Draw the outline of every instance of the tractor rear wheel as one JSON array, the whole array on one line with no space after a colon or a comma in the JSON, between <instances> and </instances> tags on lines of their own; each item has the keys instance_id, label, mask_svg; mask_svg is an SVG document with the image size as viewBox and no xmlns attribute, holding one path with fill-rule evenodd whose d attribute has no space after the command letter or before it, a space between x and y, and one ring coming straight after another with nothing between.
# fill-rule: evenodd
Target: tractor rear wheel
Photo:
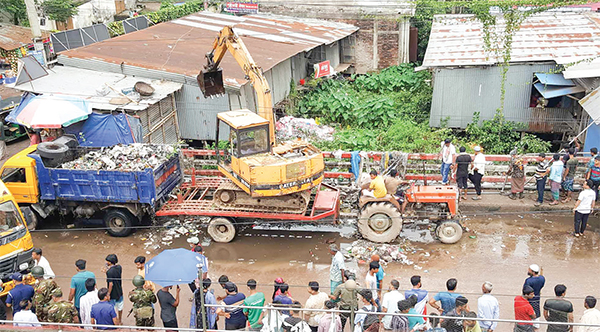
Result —
<instances>
[{"instance_id":1,"label":"tractor rear wheel","mask_svg":"<svg viewBox=\"0 0 600 332\"><path fill-rule=\"evenodd\" d=\"M359 231L364 238L374 242L382 243L394 241L399 235L402 229L402 218L400 212L390 203L379 202L368 205L362 209L359 214L358 227Z\"/></svg>"},{"instance_id":2,"label":"tractor rear wheel","mask_svg":"<svg viewBox=\"0 0 600 332\"><path fill-rule=\"evenodd\" d=\"M462 226L458 222L454 221L444 221L439 224L435 230L436 234L442 243L449 244L453 244L457 242L461 239L463 232Z\"/></svg>"}]
</instances>

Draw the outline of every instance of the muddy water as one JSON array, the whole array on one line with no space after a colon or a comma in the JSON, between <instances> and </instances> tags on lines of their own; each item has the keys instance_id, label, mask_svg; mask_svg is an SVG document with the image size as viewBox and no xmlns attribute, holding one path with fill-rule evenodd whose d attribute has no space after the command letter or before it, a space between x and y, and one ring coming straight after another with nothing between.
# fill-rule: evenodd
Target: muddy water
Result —
<instances>
[{"instance_id":1,"label":"muddy water","mask_svg":"<svg viewBox=\"0 0 600 332\"><path fill-rule=\"evenodd\" d=\"M487 216L473 217L464 222L470 231L456 245L446 245L436 242L425 243L429 238L418 228L410 230L406 234L421 242L408 242L408 248L405 252L413 264L390 263L386 268L385 289L392 278L399 279L402 290L410 287L409 278L416 273L423 277L423 287L433 293L443 289L447 278L454 277L459 280L458 290L470 300L470 307L475 310L482 283L490 280L494 285L494 292L501 304L501 318L513 318L512 298L520 292L529 264L536 263L543 267L547 282L542 294L544 298L552 297L554 284L563 283L568 287L568 296L574 303L576 320L583 313L583 297L590 294L600 296L595 276L599 274L598 255L600 222L593 216L585 238L576 239L569 235L572 227L572 216L536 215ZM209 276L214 282L223 273L237 283L243 293L245 281L250 278L258 279L260 289L269 299L273 291L270 285L276 277L282 277L290 284L293 297L303 303L308 297L305 285L314 279L324 286L329 286L328 276L331 257L327 250L328 242L334 241L346 248L354 239L341 237L330 229L326 232L291 231L286 229L266 230L248 228L242 231L233 243L226 244L212 243L205 248L210 262ZM133 288L130 280L136 273L133 259L140 254L150 258L166 248L187 247L184 237L174 238L168 246L156 241L161 246L155 250L147 247L149 232L159 237L163 233L156 231L141 231L127 238L113 238L100 231L34 232L34 245L42 247L56 274L61 288L68 289L71 276L75 273L74 261L80 258L87 259L89 269L96 274L99 286L106 286L105 276L100 270L107 254L116 253L123 267L124 287L126 293ZM183 284L181 305L178 309L179 325L188 327L191 291ZM348 268L357 270L359 282L363 282L366 271L365 262L347 261ZM510 331L510 326L501 324L497 331ZM132 306L126 299L124 317ZM126 324L134 324L133 317L123 318ZM217 295L224 292L214 285Z\"/></svg>"}]
</instances>

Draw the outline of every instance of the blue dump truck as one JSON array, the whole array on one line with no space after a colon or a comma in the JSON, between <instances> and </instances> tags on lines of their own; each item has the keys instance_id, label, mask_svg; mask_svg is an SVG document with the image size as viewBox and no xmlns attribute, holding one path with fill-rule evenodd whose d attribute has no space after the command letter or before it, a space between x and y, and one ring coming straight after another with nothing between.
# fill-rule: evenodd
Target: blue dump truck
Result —
<instances>
[{"instance_id":1,"label":"blue dump truck","mask_svg":"<svg viewBox=\"0 0 600 332\"><path fill-rule=\"evenodd\" d=\"M52 216L65 215L92 220L102 220L112 236L128 236L136 226L146 222L167 199L170 192L182 182L182 176L178 151L174 151L165 161L154 167L136 171L75 169L62 168L63 164L90 153L90 149L78 147L75 139L65 136L53 142L44 143L26 148L6 161L1 170L1 177L21 208L30 229L34 229L40 220ZM110 163L110 157L97 152L98 158ZM146 145L146 149L158 148Z\"/></svg>"}]
</instances>

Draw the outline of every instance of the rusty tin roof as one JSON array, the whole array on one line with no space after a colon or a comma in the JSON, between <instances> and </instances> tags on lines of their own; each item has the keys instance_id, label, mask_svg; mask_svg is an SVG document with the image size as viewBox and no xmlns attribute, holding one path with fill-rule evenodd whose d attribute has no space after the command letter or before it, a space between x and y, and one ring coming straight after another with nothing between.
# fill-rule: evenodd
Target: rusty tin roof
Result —
<instances>
[{"instance_id":1,"label":"rusty tin roof","mask_svg":"<svg viewBox=\"0 0 600 332\"><path fill-rule=\"evenodd\" d=\"M582 13L554 12L546 12L529 16L521 25L521 28L516 33L513 39L511 62L531 62L554 61L558 64L568 64L582 60L600 56L600 13L586 12ZM434 20L428 45L422 67L426 68L492 65L499 62L494 54L488 54L484 51L483 26L473 15L437 15ZM497 31L504 32L504 22L502 18L498 18Z\"/></svg>"},{"instance_id":2,"label":"rusty tin roof","mask_svg":"<svg viewBox=\"0 0 600 332\"><path fill-rule=\"evenodd\" d=\"M33 37L30 28L8 24L0 24L0 48L7 50L12 50L31 43ZM48 33L42 30L42 37L48 37Z\"/></svg>"},{"instance_id":3,"label":"rusty tin roof","mask_svg":"<svg viewBox=\"0 0 600 332\"><path fill-rule=\"evenodd\" d=\"M241 16L242 17L206 12L200 12L174 20L159 24L137 32L127 34L87 46L63 52L61 56L74 58L99 60L111 63L129 65L144 68L165 71L195 77L206 62L204 55L211 51L213 42L222 28L229 25L241 36L256 63L265 71L269 70L279 63L301 52L310 50L321 45L331 44L355 32L358 28L348 24L312 19L305 19L265 14ZM230 54L227 54L221 64L224 74L225 85L238 87L246 83L243 72Z\"/></svg>"}]
</instances>

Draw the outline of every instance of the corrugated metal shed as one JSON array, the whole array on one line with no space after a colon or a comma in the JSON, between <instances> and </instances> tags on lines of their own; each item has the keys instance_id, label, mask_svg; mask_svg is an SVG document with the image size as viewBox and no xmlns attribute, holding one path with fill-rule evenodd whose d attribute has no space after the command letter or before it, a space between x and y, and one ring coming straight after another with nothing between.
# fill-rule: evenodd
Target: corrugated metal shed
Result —
<instances>
[{"instance_id":1,"label":"corrugated metal shed","mask_svg":"<svg viewBox=\"0 0 600 332\"><path fill-rule=\"evenodd\" d=\"M511 57L511 62L531 62L554 61L558 64L567 64L600 56L600 13L587 12L583 13L550 12L531 15L526 19L514 36ZM422 67L427 68L492 65L500 62L492 54L488 54L484 51L483 26L481 22L475 19L473 15L440 15L435 17L427 49ZM502 18L498 18L497 31L504 31L504 23Z\"/></svg>"},{"instance_id":2,"label":"corrugated metal shed","mask_svg":"<svg viewBox=\"0 0 600 332\"><path fill-rule=\"evenodd\" d=\"M579 102L586 112L590 115L591 119L595 122L596 125L600 125L600 87L584 97Z\"/></svg>"},{"instance_id":3,"label":"corrugated metal shed","mask_svg":"<svg viewBox=\"0 0 600 332\"><path fill-rule=\"evenodd\" d=\"M430 117L430 126L438 127L442 121L448 119L448 127L459 128L464 128L472 121L474 112L480 112L482 120L491 119L500 106L501 68L496 66L452 69L446 68L440 68L434 69L434 87ZM574 125L573 117L568 109L553 109L549 108L541 109L530 108L531 89L534 73L541 72L551 72L557 68L553 65L534 64L530 65L511 65L507 75L504 114L507 120L525 123L529 125L528 130L535 132L550 132L554 130L560 130L564 125Z\"/></svg>"},{"instance_id":4,"label":"corrugated metal shed","mask_svg":"<svg viewBox=\"0 0 600 332\"><path fill-rule=\"evenodd\" d=\"M12 50L28 44L32 43L32 37L31 29L25 27L6 24L0 24L0 48L7 50ZM47 31L42 31L42 37L48 37L49 35Z\"/></svg>"},{"instance_id":5,"label":"corrugated metal shed","mask_svg":"<svg viewBox=\"0 0 600 332\"><path fill-rule=\"evenodd\" d=\"M155 104L174 92L182 89L182 84L173 82L154 80L148 78L127 76L118 74L88 70L70 67L55 66L48 71L48 75L14 87L18 90L32 92L40 94L59 94L75 96L89 101L94 109L103 110L112 110L121 109L137 111L146 109L151 105ZM110 103L111 99L122 96L108 87L110 86L119 91L132 88L139 81L145 82L151 85L156 91L150 96L141 98L138 103L128 102L117 104Z\"/></svg>"},{"instance_id":6,"label":"corrugated metal shed","mask_svg":"<svg viewBox=\"0 0 600 332\"><path fill-rule=\"evenodd\" d=\"M212 44L218 33L224 26L233 26L236 32L241 36L255 61L265 72L297 54L319 46L333 43L356 32L358 28L347 24L320 20L295 18L271 15L250 15L241 17L205 12L199 12L173 21L162 23L140 31L124 35L87 46L61 53L60 57L84 59L93 59L120 65L127 65L154 70L165 71L192 77L196 75L205 61L204 55L212 49ZM221 64L225 78L225 84L233 88L238 88L246 82L243 72L231 55L227 54Z\"/></svg>"}]
</instances>

